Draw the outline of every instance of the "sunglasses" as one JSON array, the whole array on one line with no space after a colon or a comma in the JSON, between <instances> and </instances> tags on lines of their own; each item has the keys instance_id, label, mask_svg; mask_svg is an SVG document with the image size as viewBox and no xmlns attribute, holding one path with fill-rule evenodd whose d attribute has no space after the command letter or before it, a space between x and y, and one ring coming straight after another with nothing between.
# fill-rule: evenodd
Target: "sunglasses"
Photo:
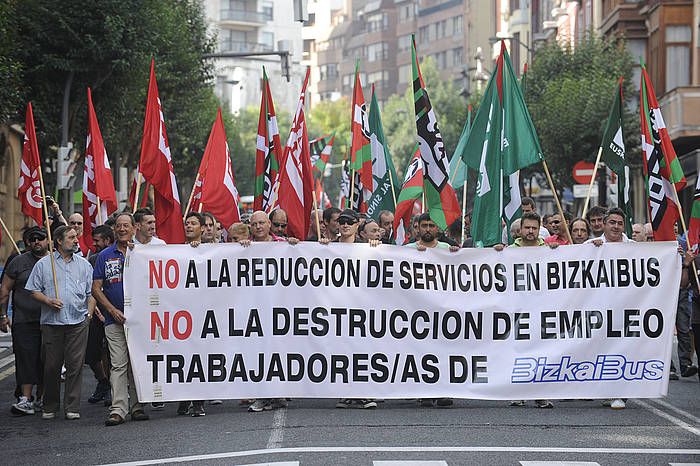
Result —
<instances>
[{"instance_id":1,"label":"sunglasses","mask_svg":"<svg viewBox=\"0 0 700 466\"><path fill-rule=\"evenodd\" d=\"M339 225L353 225L357 223L357 221L350 219L343 218L338 220Z\"/></svg>"},{"instance_id":2,"label":"sunglasses","mask_svg":"<svg viewBox=\"0 0 700 466\"><path fill-rule=\"evenodd\" d=\"M70 224L73 225L81 225L84 223L81 221L70 221Z\"/></svg>"},{"instance_id":3,"label":"sunglasses","mask_svg":"<svg viewBox=\"0 0 700 466\"><path fill-rule=\"evenodd\" d=\"M32 237L27 239L28 243L32 243L37 241L41 241L45 239L46 238L40 237Z\"/></svg>"},{"instance_id":4,"label":"sunglasses","mask_svg":"<svg viewBox=\"0 0 700 466\"><path fill-rule=\"evenodd\" d=\"M282 223L272 222L272 225L278 228L285 228L287 227L287 223Z\"/></svg>"}]
</instances>

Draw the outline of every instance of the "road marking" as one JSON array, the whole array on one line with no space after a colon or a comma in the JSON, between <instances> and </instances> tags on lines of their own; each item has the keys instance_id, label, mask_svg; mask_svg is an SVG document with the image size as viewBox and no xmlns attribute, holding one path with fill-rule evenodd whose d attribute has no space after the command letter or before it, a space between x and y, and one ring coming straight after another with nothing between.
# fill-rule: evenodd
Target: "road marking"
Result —
<instances>
[{"instance_id":1,"label":"road marking","mask_svg":"<svg viewBox=\"0 0 700 466\"><path fill-rule=\"evenodd\" d=\"M409 466L448 466L448 463L445 461L433 461L411 460L407 461L403 460L393 461L383 461L379 460L377 461L373 461L373 466L400 466L404 465Z\"/></svg>"},{"instance_id":2,"label":"road marking","mask_svg":"<svg viewBox=\"0 0 700 466\"><path fill-rule=\"evenodd\" d=\"M301 462L295 461L290 461L288 462L277 462L253 463L245 465L236 465L239 466L299 466Z\"/></svg>"},{"instance_id":3,"label":"road marking","mask_svg":"<svg viewBox=\"0 0 700 466\"><path fill-rule=\"evenodd\" d=\"M277 449L281 447L284 436L284 429L286 424L287 408L283 407L275 411L272 423L272 430L266 446L267 449Z\"/></svg>"},{"instance_id":4,"label":"road marking","mask_svg":"<svg viewBox=\"0 0 700 466\"><path fill-rule=\"evenodd\" d=\"M647 401L651 401L660 405L676 413L689 419L695 423L700 425L700 418L697 417L667 402L660 399L650 399Z\"/></svg>"},{"instance_id":5,"label":"road marking","mask_svg":"<svg viewBox=\"0 0 700 466\"><path fill-rule=\"evenodd\" d=\"M13 374L15 372L15 368L16 367L12 366L11 367L1 372L0 373L0 381L1 381Z\"/></svg>"},{"instance_id":6,"label":"road marking","mask_svg":"<svg viewBox=\"0 0 700 466\"><path fill-rule=\"evenodd\" d=\"M645 401L639 399L635 399L634 402L642 406L656 415L665 419L680 427L689 432L697 436L700 436L700 428L697 428L678 418L655 407Z\"/></svg>"},{"instance_id":7,"label":"road marking","mask_svg":"<svg viewBox=\"0 0 700 466\"><path fill-rule=\"evenodd\" d=\"M142 466L169 463L179 463L218 459L281 454L316 453L345 453L360 452L403 453L433 453L437 452L458 453L484 452L509 453L573 453L596 454L628 454L651 455L700 455L700 449L607 448L565 447L514 447L509 446L497 447L462 446L452 447L417 447L413 446L391 447L349 447L296 447L239 451L175 457L106 464L101 466Z\"/></svg>"},{"instance_id":8,"label":"road marking","mask_svg":"<svg viewBox=\"0 0 700 466\"><path fill-rule=\"evenodd\" d=\"M598 462L590 462L568 461L520 461L521 466L600 466Z\"/></svg>"},{"instance_id":9,"label":"road marking","mask_svg":"<svg viewBox=\"0 0 700 466\"><path fill-rule=\"evenodd\" d=\"M0 368L2 368L14 362L15 358L15 355L13 354L9 356L2 359L0 359Z\"/></svg>"}]
</instances>

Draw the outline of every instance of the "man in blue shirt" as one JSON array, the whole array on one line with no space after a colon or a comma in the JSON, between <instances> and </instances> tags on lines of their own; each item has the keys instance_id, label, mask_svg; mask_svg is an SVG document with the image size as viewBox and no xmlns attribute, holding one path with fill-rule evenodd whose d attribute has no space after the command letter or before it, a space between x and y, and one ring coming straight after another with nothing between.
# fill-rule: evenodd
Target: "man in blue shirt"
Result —
<instances>
[{"instance_id":1,"label":"man in blue shirt","mask_svg":"<svg viewBox=\"0 0 700 466\"><path fill-rule=\"evenodd\" d=\"M112 426L123 424L127 414L131 413L131 420L140 421L149 419L138 399L130 363L124 328L124 308L123 277L124 258L135 231L135 222L131 213L120 213L115 220L114 230L116 242L100 252L95 265L93 276L92 292L104 316L105 336L108 343L111 364L110 379L112 390L112 404L105 425ZM132 406L128 406L131 400Z\"/></svg>"},{"instance_id":2,"label":"man in blue shirt","mask_svg":"<svg viewBox=\"0 0 700 466\"><path fill-rule=\"evenodd\" d=\"M53 419L59 407L61 369L64 364L66 368L65 378L64 409L66 419L75 420L80 418L81 377L88 336L89 322L94 306L88 312L88 301L91 295L92 266L85 259L74 254L78 244L77 232L70 227L61 226L54 231L57 250L53 254L58 291L55 288L50 255L39 260L33 268L25 287L41 305L41 315L40 320L45 357L43 381L44 385L44 404L43 419Z\"/></svg>"}]
</instances>

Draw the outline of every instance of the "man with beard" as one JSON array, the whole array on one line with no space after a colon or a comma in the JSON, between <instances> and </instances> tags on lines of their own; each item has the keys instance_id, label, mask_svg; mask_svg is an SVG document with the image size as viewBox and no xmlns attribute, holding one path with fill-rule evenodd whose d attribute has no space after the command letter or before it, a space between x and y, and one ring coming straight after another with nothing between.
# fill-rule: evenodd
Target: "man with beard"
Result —
<instances>
[{"instance_id":1,"label":"man with beard","mask_svg":"<svg viewBox=\"0 0 700 466\"><path fill-rule=\"evenodd\" d=\"M134 243L139 244L162 245L167 244L163 240L154 236L156 232L156 218L150 208L140 208L134 212L133 217L135 221L135 228Z\"/></svg>"},{"instance_id":2,"label":"man with beard","mask_svg":"<svg viewBox=\"0 0 700 466\"><path fill-rule=\"evenodd\" d=\"M452 252L458 251L461 247L438 241L439 229L437 225L431 218L429 213L423 213L418 216L417 221L417 241L406 245L408 247L414 248L420 251L424 251L435 248L442 249L448 249ZM439 407L448 407L453 405L453 400L449 398L440 398L438 399L420 399L419 401L422 407L432 407L436 405Z\"/></svg>"},{"instance_id":3,"label":"man with beard","mask_svg":"<svg viewBox=\"0 0 700 466\"><path fill-rule=\"evenodd\" d=\"M418 216L417 221L417 229L416 242L407 244L406 246L414 248L420 251L425 251L432 248L447 249L453 252L460 250L459 246L452 246L446 242L438 241L438 239L440 232L438 226L431 218L429 213L423 213Z\"/></svg>"},{"instance_id":4,"label":"man with beard","mask_svg":"<svg viewBox=\"0 0 700 466\"><path fill-rule=\"evenodd\" d=\"M323 221L325 225L325 237L331 241L333 241L337 239L339 232L339 228L338 219L340 215L341 210L335 207L328 207L323 212Z\"/></svg>"},{"instance_id":5,"label":"man with beard","mask_svg":"<svg viewBox=\"0 0 700 466\"><path fill-rule=\"evenodd\" d=\"M23 237L27 251L15 257L6 267L0 290L0 330L6 332L9 324L7 309L10 293L12 293L13 319L12 324L12 341L15 360L16 382L21 391L18 402L12 405L11 410L14 415L32 415L40 404L43 366L41 355L42 340L40 323L41 305L25 287L34 265L48 253L48 243L46 230L35 226L26 230ZM33 386L36 386L36 403L31 402Z\"/></svg>"},{"instance_id":6,"label":"man with beard","mask_svg":"<svg viewBox=\"0 0 700 466\"><path fill-rule=\"evenodd\" d=\"M43 382L44 386L44 405L42 419L53 419L58 411L60 403L61 383L61 368L65 365L65 386L63 400L64 415L67 420L80 420L80 404L83 367L89 328L89 321L95 306L88 306L91 295L92 267L86 260L75 253L78 245L77 233L72 227L62 226L56 229L56 250L51 258L50 254L40 259L33 268L25 287L41 305L41 333L44 358Z\"/></svg>"}]
</instances>

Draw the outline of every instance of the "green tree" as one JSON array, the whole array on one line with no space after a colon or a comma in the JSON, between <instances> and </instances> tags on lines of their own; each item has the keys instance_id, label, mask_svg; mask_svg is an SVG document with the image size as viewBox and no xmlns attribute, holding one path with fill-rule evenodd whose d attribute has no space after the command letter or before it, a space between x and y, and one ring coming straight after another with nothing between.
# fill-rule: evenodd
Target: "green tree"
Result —
<instances>
[{"instance_id":1,"label":"green tree","mask_svg":"<svg viewBox=\"0 0 700 466\"><path fill-rule=\"evenodd\" d=\"M208 35L201 3L196 0L52 0L25 0L15 10L17 28L11 39L23 68L21 84L27 99L33 100L41 153L49 155L47 148L61 142L61 113L65 88L70 89L68 137L78 149L83 150L86 127L86 87L92 87L94 101L108 151L114 166L125 165L133 167L138 160L145 108L150 58L155 57L159 90L176 173L183 178L191 179L205 146L218 103L213 95L211 64L203 60L203 55L213 51L213 38ZM14 119L22 121L23 108L18 108Z\"/></svg>"},{"instance_id":2,"label":"green tree","mask_svg":"<svg viewBox=\"0 0 700 466\"><path fill-rule=\"evenodd\" d=\"M16 36L16 18L15 14L17 2L16 0L9 0L4 2L0 2L0 84L0 123L13 117L17 109L21 104L21 66L16 56L16 48L13 41Z\"/></svg>"},{"instance_id":3,"label":"green tree","mask_svg":"<svg viewBox=\"0 0 700 466\"><path fill-rule=\"evenodd\" d=\"M563 47L554 42L546 45L536 51L533 65L528 69L526 93L526 100L537 131L544 154L558 188L573 184L572 169L574 164L580 160L595 161L619 76L624 76L624 94L626 99L632 101L635 97L632 77L632 58L626 50L622 40L605 40L591 34L576 44L575 48ZM638 164L639 156L638 122L628 107L624 117L628 163Z\"/></svg>"}]
</instances>

